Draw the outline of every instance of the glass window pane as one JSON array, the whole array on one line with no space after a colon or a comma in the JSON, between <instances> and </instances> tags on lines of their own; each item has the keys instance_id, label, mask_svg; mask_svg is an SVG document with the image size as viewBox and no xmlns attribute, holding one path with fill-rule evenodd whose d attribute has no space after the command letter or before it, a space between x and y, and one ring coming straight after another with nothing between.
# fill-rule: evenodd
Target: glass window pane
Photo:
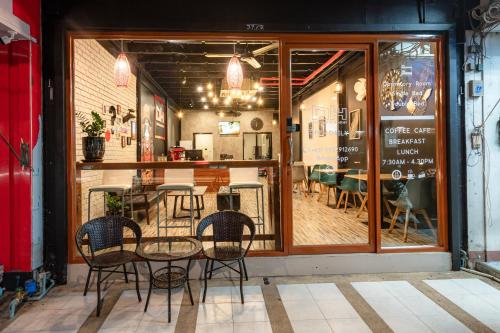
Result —
<instances>
[{"instance_id":1,"label":"glass window pane","mask_svg":"<svg viewBox=\"0 0 500 333\"><path fill-rule=\"evenodd\" d=\"M368 189L367 138L366 64L365 63L365 51L323 48L319 49L295 49L291 51L292 100L293 122L300 122L302 131L293 135L295 151L295 163L292 170L294 192L293 197L293 246L316 245L365 245L369 243Z\"/></svg>"},{"instance_id":2,"label":"glass window pane","mask_svg":"<svg viewBox=\"0 0 500 333\"><path fill-rule=\"evenodd\" d=\"M234 198L233 208L251 217L255 223L257 232L251 250L282 250L280 211L280 181L279 164L280 144L279 121L279 57L278 42L269 40L111 40L77 39L74 44L74 70L73 77L75 146L77 203L75 229L91 219L114 214L123 214L132 218L139 224L144 238L152 238L158 235L179 236L194 236L201 219L215 212L229 209L229 198ZM79 122L92 120L93 111L103 120L104 155L102 160L91 164L84 161L85 132ZM194 221L181 218L190 214L190 195L177 189L156 190L177 170L190 171L187 183L193 183ZM122 48L132 69L126 86L118 86L114 68ZM238 86L233 86L229 79L228 68L231 62L237 62L243 77L236 77ZM246 173L240 175L240 188L234 186L232 171L244 169ZM117 185L123 186L124 190L116 190ZM211 230L206 241L211 241ZM152 166L150 162L162 162Z\"/></svg>"},{"instance_id":3,"label":"glass window pane","mask_svg":"<svg viewBox=\"0 0 500 333\"><path fill-rule=\"evenodd\" d=\"M436 80L436 59L437 55L435 42L414 41L408 42L387 41L379 44L378 91L381 138L380 174L382 224L382 247L433 245L437 243L438 224L436 176L436 116L438 111L436 100L438 86Z\"/></svg>"}]
</instances>

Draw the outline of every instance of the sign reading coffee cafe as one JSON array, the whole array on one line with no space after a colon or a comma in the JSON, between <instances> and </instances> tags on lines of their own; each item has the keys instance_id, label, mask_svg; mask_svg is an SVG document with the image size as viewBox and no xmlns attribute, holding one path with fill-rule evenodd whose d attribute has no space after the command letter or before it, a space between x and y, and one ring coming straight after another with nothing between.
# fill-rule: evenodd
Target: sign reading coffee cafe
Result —
<instances>
[{"instance_id":1,"label":"sign reading coffee cafe","mask_svg":"<svg viewBox=\"0 0 500 333\"><path fill-rule=\"evenodd\" d=\"M434 57L398 57L395 62L387 61L383 70L380 85L380 124L383 146L381 150L381 173L392 174L395 169L408 179L417 178L422 178L433 175L435 171L435 112L436 108L435 97Z\"/></svg>"}]
</instances>

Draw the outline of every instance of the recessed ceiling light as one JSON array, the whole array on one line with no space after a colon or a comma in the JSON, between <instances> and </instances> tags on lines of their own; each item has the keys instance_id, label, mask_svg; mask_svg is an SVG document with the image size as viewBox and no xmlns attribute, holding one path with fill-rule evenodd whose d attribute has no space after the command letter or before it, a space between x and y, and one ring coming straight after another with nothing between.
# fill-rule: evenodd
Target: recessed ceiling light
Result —
<instances>
[{"instance_id":1,"label":"recessed ceiling light","mask_svg":"<svg viewBox=\"0 0 500 333\"><path fill-rule=\"evenodd\" d=\"M224 117L224 113L225 112L221 111L218 113L219 117L222 117L220 118Z\"/></svg>"},{"instance_id":2,"label":"recessed ceiling light","mask_svg":"<svg viewBox=\"0 0 500 333\"><path fill-rule=\"evenodd\" d=\"M252 105L249 104L247 107L248 109L252 109Z\"/></svg>"},{"instance_id":3,"label":"recessed ceiling light","mask_svg":"<svg viewBox=\"0 0 500 333\"><path fill-rule=\"evenodd\" d=\"M212 101L214 104L218 104L219 100L217 97L214 97L212 100Z\"/></svg>"},{"instance_id":4,"label":"recessed ceiling light","mask_svg":"<svg viewBox=\"0 0 500 333\"><path fill-rule=\"evenodd\" d=\"M185 85L187 82L187 80L185 76L182 81L182 85Z\"/></svg>"},{"instance_id":5,"label":"recessed ceiling light","mask_svg":"<svg viewBox=\"0 0 500 333\"><path fill-rule=\"evenodd\" d=\"M264 99L260 98L257 100L257 104L259 105L263 105L263 100Z\"/></svg>"},{"instance_id":6,"label":"recessed ceiling light","mask_svg":"<svg viewBox=\"0 0 500 333\"><path fill-rule=\"evenodd\" d=\"M231 100L227 98L224 100L224 104L227 105L229 105L231 101L229 101Z\"/></svg>"},{"instance_id":7,"label":"recessed ceiling light","mask_svg":"<svg viewBox=\"0 0 500 333\"><path fill-rule=\"evenodd\" d=\"M258 89L259 93L260 92L264 91L264 87L263 86L259 86Z\"/></svg>"},{"instance_id":8,"label":"recessed ceiling light","mask_svg":"<svg viewBox=\"0 0 500 333\"><path fill-rule=\"evenodd\" d=\"M204 109L208 109L208 105L205 104L203 107Z\"/></svg>"},{"instance_id":9,"label":"recessed ceiling light","mask_svg":"<svg viewBox=\"0 0 500 333\"><path fill-rule=\"evenodd\" d=\"M260 85L258 82L255 82L254 85L254 89L257 90L259 89Z\"/></svg>"},{"instance_id":10,"label":"recessed ceiling light","mask_svg":"<svg viewBox=\"0 0 500 333\"><path fill-rule=\"evenodd\" d=\"M205 96L201 97L200 101L201 99L201 102L206 102L206 100L207 100Z\"/></svg>"},{"instance_id":11,"label":"recessed ceiling light","mask_svg":"<svg viewBox=\"0 0 500 333\"><path fill-rule=\"evenodd\" d=\"M177 116L178 118L182 118L183 117L183 113L184 112L181 111L177 112Z\"/></svg>"},{"instance_id":12,"label":"recessed ceiling light","mask_svg":"<svg viewBox=\"0 0 500 333\"><path fill-rule=\"evenodd\" d=\"M209 99L210 98L214 96L214 93L211 91L209 91L207 95L208 95Z\"/></svg>"},{"instance_id":13,"label":"recessed ceiling light","mask_svg":"<svg viewBox=\"0 0 500 333\"><path fill-rule=\"evenodd\" d=\"M210 90L214 87L213 86L210 82L207 84L207 89Z\"/></svg>"},{"instance_id":14,"label":"recessed ceiling light","mask_svg":"<svg viewBox=\"0 0 500 333\"><path fill-rule=\"evenodd\" d=\"M258 97L254 96L250 99L254 102L258 99L256 98Z\"/></svg>"},{"instance_id":15,"label":"recessed ceiling light","mask_svg":"<svg viewBox=\"0 0 500 333\"><path fill-rule=\"evenodd\" d=\"M203 90L203 88L201 85L197 87L197 91L200 92L204 91Z\"/></svg>"}]
</instances>

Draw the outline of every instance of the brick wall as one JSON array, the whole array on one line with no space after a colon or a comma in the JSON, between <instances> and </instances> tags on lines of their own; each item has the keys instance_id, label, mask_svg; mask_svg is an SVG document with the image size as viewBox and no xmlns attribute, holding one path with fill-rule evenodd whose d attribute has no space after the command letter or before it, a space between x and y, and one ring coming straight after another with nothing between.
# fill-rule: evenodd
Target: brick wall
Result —
<instances>
[{"instance_id":1,"label":"brick wall","mask_svg":"<svg viewBox=\"0 0 500 333\"><path fill-rule=\"evenodd\" d=\"M106 122L106 129L111 129L111 113L102 114L103 104L108 108L112 105L121 105L121 115L117 115L117 119L125 115L128 108L136 109L136 77L132 74L127 88L117 88L114 82L113 73L115 58L108 52L95 40L75 40L74 61L75 74L74 81L74 101L75 112L80 112L89 115L91 111L97 111ZM104 157L104 162L136 162L136 140L132 140L131 144L122 148L121 139L117 134L111 135L111 140L106 142L106 151ZM82 171L81 185L82 189L81 205L82 209L82 222L87 221L88 187L95 185L102 184L102 171ZM102 194L93 193L92 197L90 218L101 216L103 212L103 199ZM76 145L76 161L83 160L82 147L82 132L79 125L75 123ZM130 136L130 121L119 126L115 121L115 129L122 127L129 129L126 136Z\"/></svg>"}]
</instances>

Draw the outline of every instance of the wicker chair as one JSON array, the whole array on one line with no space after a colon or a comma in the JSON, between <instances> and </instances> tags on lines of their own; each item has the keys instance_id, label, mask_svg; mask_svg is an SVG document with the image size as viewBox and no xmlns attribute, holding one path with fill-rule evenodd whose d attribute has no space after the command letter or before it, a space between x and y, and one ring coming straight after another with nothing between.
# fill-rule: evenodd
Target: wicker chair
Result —
<instances>
[{"instance_id":1,"label":"wicker chair","mask_svg":"<svg viewBox=\"0 0 500 333\"><path fill-rule=\"evenodd\" d=\"M244 303L243 288L243 272L247 281L248 275L244 259L252 243L255 236L255 225L251 218L244 214L234 211L222 211L211 214L202 219L198 225L196 234L197 239L201 241L205 230L212 225L213 233L213 247L207 249L203 248L203 253L207 259L204 271L204 285L203 302L205 302L207 287L207 279L212 279L212 273L221 268L226 267L238 273L240 278L240 286L241 302ZM245 249L242 245L244 229L245 225L249 229L250 235L248 244ZM221 266L214 269L214 262L220 262ZM230 266L237 262L239 266L238 270ZM226 243L221 245L220 243Z\"/></svg>"},{"instance_id":2,"label":"wicker chair","mask_svg":"<svg viewBox=\"0 0 500 333\"><path fill-rule=\"evenodd\" d=\"M107 216L93 219L80 227L75 236L77 248L80 253L89 267L84 293L86 297L92 272L97 272L97 309L96 313L98 317L102 306L101 291L101 283L105 281L111 274L116 272L122 266L126 283L128 283L128 273L125 265L131 262L135 273L135 281L138 299L141 301L138 272L135 262L142 260L135 252L123 250L123 231L124 227L131 229L135 236L136 240L136 246L139 245L142 235L141 230L137 223L130 219L122 216ZM90 256L86 255L82 249L85 236L88 236L88 240ZM96 254L96 251L109 250L102 253ZM103 272L108 273L103 279L101 276ZM119 247L119 250L111 250L115 247Z\"/></svg>"}]
</instances>

